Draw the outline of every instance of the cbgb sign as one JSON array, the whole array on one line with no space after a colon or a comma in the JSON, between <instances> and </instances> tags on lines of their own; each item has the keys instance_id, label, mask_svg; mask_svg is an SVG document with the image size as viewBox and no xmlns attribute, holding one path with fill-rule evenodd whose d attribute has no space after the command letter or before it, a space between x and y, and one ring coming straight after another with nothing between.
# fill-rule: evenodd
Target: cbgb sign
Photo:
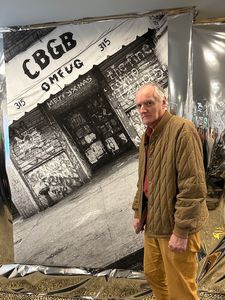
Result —
<instances>
[{"instance_id":1,"label":"cbgb sign","mask_svg":"<svg viewBox=\"0 0 225 300\"><path fill-rule=\"evenodd\" d=\"M50 64L51 60L56 60L60 58L67 52L75 48L78 42L74 38L72 32L66 32L60 35L58 40L54 39L49 40L47 44L47 48L48 52L42 49L39 49L34 52L31 57L24 60L23 65L23 69L25 74L31 79L35 79L39 76L41 71L43 70ZM51 84L58 81L58 77L64 78L65 73L70 74L74 68L80 69L83 65L83 62L79 59L75 59L72 63L64 67L64 71L60 68L57 73L49 77L49 80ZM48 91L50 87L49 83L45 82L41 85L43 90ZM34 68L30 63L31 59L35 65Z\"/></svg>"},{"instance_id":2,"label":"cbgb sign","mask_svg":"<svg viewBox=\"0 0 225 300\"><path fill-rule=\"evenodd\" d=\"M143 34L147 32L151 25L149 18L141 18L133 20L113 20L109 22L102 22L98 23L93 26L89 24L75 25L71 24L56 27L49 33L29 46L25 51L19 53L6 63L7 85L7 92L8 112L9 122L19 119L24 113L32 110L38 103L42 103L52 97L79 78L79 76L85 74L92 69L93 65L98 65L119 50L123 45L127 45Z\"/></svg>"}]
</instances>

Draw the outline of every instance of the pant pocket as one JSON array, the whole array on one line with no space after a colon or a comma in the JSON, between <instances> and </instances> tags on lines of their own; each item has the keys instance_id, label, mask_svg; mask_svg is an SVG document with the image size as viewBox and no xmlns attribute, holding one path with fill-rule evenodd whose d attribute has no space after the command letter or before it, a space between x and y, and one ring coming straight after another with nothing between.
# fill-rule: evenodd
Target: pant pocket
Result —
<instances>
[{"instance_id":1,"label":"pant pocket","mask_svg":"<svg viewBox=\"0 0 225 300\"><path fill-rule=\"evenodd\" d=\"M188 242L187 249L192 252L197 252L199 251L201 247L201 242L200 235L197 231L197 233L192 234L188 236Z\"/></svg>"}]
</instances>

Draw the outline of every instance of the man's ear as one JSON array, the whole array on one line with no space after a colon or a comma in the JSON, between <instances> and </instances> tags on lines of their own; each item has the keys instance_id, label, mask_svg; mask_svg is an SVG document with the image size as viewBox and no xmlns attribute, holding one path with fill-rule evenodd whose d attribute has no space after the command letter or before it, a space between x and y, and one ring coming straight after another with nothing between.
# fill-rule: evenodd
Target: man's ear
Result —
<instances>
[{"instance_id":1,"label":"man's ear","mask_svg":"<svg viewBox=\"0 0 225 300\"><path fill-rule=\"evenodd\" d=\"M164 95L162 102L162 107L165 108L167 107L167 103L166 98Z\"/></svg>"}]
</instances>

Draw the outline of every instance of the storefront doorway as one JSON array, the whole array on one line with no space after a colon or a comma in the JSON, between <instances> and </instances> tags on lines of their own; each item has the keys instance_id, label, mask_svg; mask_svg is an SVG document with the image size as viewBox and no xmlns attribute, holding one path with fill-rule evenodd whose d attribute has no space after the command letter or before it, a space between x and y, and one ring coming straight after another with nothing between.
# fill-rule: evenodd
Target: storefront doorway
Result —
<instances>
[{"instance_id":1,"label":"storefront doorway","mask_svg":"<svg viewBox=\"0 0 225 300\"><path fill-rule=\"evenodd\" d=\"M68 113L64 114L61 118L63 126L72 137L78 148L90 165L92 170L94 170L98 168L108 161L129 149L133 145L128 135L107 101L99 94L95 94L84 99L80 105L74 108Z\"/></svg>"}]
</instances>

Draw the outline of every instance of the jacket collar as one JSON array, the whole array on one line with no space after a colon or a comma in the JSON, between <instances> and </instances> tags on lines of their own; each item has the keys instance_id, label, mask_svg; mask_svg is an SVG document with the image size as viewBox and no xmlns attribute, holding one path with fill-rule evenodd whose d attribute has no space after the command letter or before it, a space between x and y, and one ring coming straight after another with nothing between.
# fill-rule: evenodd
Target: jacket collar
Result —
<instances>
[{"instance_id":1,"label":"jacket collar","mask_svg":"<svg viewBox=\"0 0 225 300\"><path fill-rule=\"evenodd\" d=\"M152 134L151 137L152 138L158 136L163 130L165 126L168 122L173 116L172 114L167 111L165 111L165 112L161 119L154 129ZM148 144L149 138L149 136L147 134L147 128L144 135L144 144Z\"/></svg>"}]
</instances>

